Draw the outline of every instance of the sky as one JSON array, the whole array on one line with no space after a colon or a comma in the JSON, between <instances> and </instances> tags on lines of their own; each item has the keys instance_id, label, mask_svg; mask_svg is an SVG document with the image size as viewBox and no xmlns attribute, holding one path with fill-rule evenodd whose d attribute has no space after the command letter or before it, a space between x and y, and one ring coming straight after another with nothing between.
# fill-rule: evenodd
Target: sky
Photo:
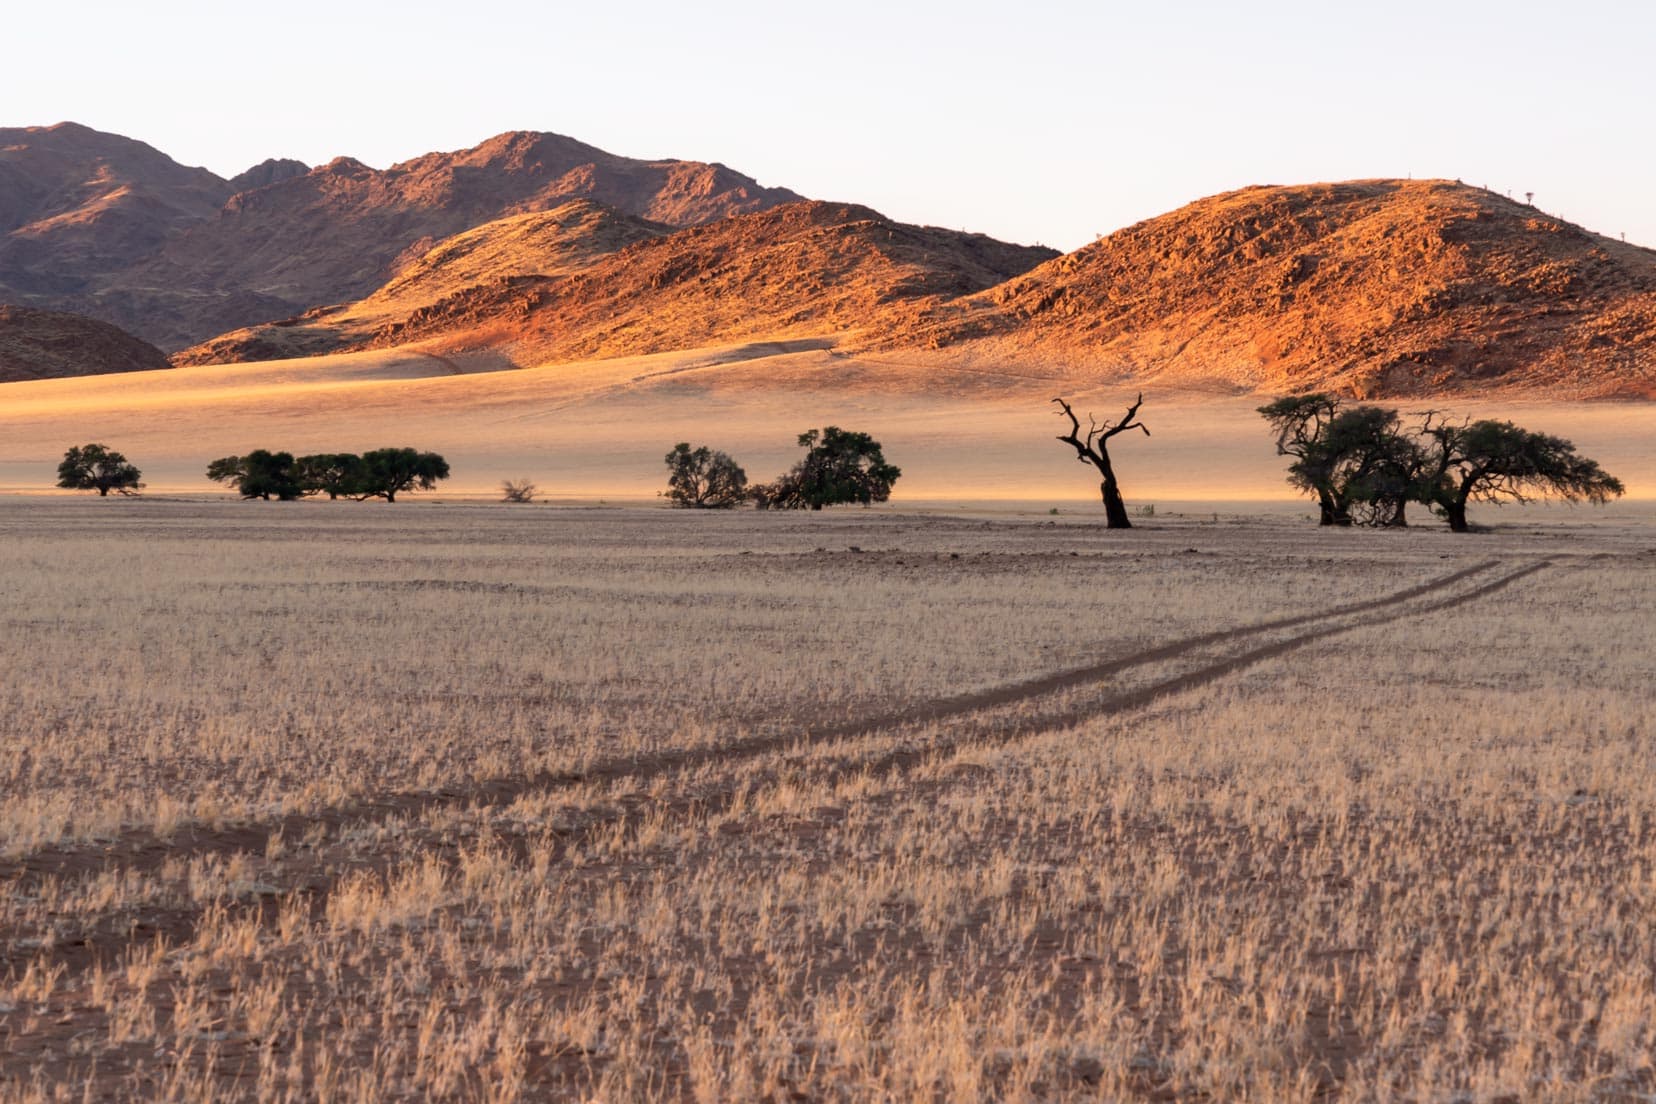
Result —
<instances>
[{"instance_id":1,"label":"sky","mask_svg":"<svg viewBox=\"0 0 1656 1104\"><path fill-rule=\"evenodd\" d=\"M621 155L714 161L815 198L865 203L894 218L1066 249L1199 198L1246 185L1378 177L1448 177L1533 199L1539 208L1603 233L1656 247L1656 64L1656 3L1590 0L1559 4L1396 0L1369 5L1287 2L869 2L801 5L778 1L594 3L405 0L400 5L294 0L277 5L92 0L74 5L16 4L4 19L11 48L0 74L0 127L74 121L148 142L180 161L229 176L270 156L321 164L343 153L380 168L430 151L462 149L508 129L553 130Z\"/></svg>"}]
</instances>

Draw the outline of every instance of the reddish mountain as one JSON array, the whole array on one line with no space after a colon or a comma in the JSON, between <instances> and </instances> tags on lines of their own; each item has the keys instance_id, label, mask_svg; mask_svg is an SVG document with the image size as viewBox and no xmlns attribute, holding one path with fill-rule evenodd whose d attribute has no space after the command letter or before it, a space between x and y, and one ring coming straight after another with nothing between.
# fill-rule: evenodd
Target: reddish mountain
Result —
<instances>
[{"instance_id":1,"label":"reddish mountain","mask_svg":"<svg viewBox=\"0 0 1656 1104\"><path fill-rule=\"evenodd\" d=\"M411 313L481 284L528 277L549 280L581 272L630 244L672 232L670 227L636 218L586 200L575 200L552 209L504 217L446 239L403 267L390 282L358 302L314 309L299 316L231 331L173 355L174 364L226 363L319 355L367 346L381 330L405 321Z\"/></svg>"},{"instance_id":2,"label":"reddish mountain","mask_svg":"<svg viewBox=\"0 0 1656 1104\"><path fill-rule=\"evenodd\" d=\"M372 343L383 346L424 340L452 348L510 346L523 360L567 360L678 350L750 338L813 337L912 330L948 301L985 289L1057 255L1050 249L1012 245L980 235L896 223L863 206L802 201L756 214L731 218L636 243L565 279L503 279L463 290L378 331Z\"/></svg>"},{"instance_id":3,"label":"reddish mountain","mask_svg":"<svg viewBox=\"0 0 1656 1104\"><path fill-rule=\"evenodd\" d=\"M1117 232L968 301L959 317L885 338L888 345L962 346L983 355L1069 366L1075 370L1280 391L1330 387L1359 395L1425 395L1457 390L1533 390L1559 397L1656 395L1656 252L1594 234L1528 206L1457 182L1379 180L1294 187L1257 187L1213 197Z\"/></svg>"},{"instance_id":4,"label":"reddish mountain","mask_svg":"<svg viewBox=\"0 0 1656 1104\"><path fill-rule=\"evenodd\" d=\"M167 357L160 350L109 324L75 315L0 304L0 382L169 368Z\"/></svg>"},{"instance_id":5,"label":"reddish mountain","mask_svg":"<svg viewBox=\"0 0 1656 1104\"><path fill-rule=\"evenodd\" d=\"M425 155L380 172L346 157L302 173L296 162L267 162L230 181L178 165L146 145L72 124L0 132L0 297L37 306L73 309L107 319L174 349L226 330L365 295L441 239L505 215L548 209L578 197L597 201L638 217L681 227L798 199L791 191L767 188L721 165L669 160L644 161L616 156L561 136L523 132L503 134L470 150Z\"/></svg>"}]
</instances>

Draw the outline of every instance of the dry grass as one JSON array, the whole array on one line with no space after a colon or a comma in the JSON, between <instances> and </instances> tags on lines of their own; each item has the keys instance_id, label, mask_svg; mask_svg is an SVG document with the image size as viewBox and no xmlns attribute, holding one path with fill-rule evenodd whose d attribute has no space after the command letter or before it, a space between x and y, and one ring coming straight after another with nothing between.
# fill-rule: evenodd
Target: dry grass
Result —
<instances>
[{"instance_id":1,"label":"dry grass","mask_svg":"<svg viewBox=\"0 0 1656 1104\"><path fill-rule=\"evenodd\" d=\"M1533 529L1458 540L1438 531L1329 535L1289 521L1169 522L1118 535L1087 524L854 514L806 518L439 507L377 512L149 503L117 512L78 502L3 507L4 739L6 886L0 916L0 1077L18 1099L91 1098L773 1100L1164 1099L1625 1099L1656 1090L1655 786L1650 781L1649 531ZM928 703L1205 636L1114 672L926 720ZM1439 582L1392 605L1232 636L1217 632L1312 613Z\"/></svg>"}]
</instances>

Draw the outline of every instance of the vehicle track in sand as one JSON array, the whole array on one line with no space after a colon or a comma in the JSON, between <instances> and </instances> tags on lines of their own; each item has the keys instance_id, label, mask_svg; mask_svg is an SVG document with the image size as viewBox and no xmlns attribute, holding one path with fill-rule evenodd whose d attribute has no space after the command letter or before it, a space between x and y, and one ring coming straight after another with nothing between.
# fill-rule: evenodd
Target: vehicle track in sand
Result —
<instances>
[{"instance_id":1,"label":"vehicle track in sand","mask_svg":"<svg viewBox=\"0 0 1656 1104\"><path fill-rule=\"evenodd\" d=\"M367 822L416 817L435 808L462 806L499 807L534 793L591 783L647 782L663 775L713 764L730 765L784 751L797 751L881 732L943 722L1094 684L1141 667L1174 661L1201 651L1308 625L1323 627L1230 657L1172 678L1086 705L1075 714L1023 719L1007 740L1026 734L1029 724L1051 729L1092 714L1130 710L1336 633L1466 602L1548 566L1545 560L1423 610L1393 613L1379 621L1344 624L1345 619L1391 609L1448 590L1463 581L1499 567L1499 561L1489 560L1381 597L1322 610L1184 638L1132 654L979 691L937 699L879 715L828 725L803 725L712 746L656 752L601 761L580 772L547 773L492 780L441 791L377 795L326 809L226 827L190 825L165 838L147 830L131 830L109 843L44 848L18 860L0 861L0 885L27 885L43 877L94 873L114 866L140 873L157 870L166 863L241 852L261 854L273 835L295 840L319 823L331 829ZM913 754L936 754L962 742L953 738L946 745L935 742Z\"/></svg>"},{"instance_id":2,"label":"vehicle track in sand","mask_svg":"<svg viewBox=\"0 0 1656 1104\"><path fill-rule=\"evenodd\" d=\"M831 762L812 776L813 784L854 773L902 773L970 746L1007 745L1097 716L1126 714L1330 637L1463 606L1506 588L1553 565L1544 558L1457 591L1455 585L1497 569L1499 561L1486 561L1383 597L1176 641L1128 656L972 694L954 696L882 716L742 741L728 746L659 754L603 764L579 775L558 775L505 781L438 794L401 795L235 829L182 831L175 839L130 840L122 852L73 848L44 852L0 871L0 883L13 893L26 892L43 877L118 868L130 873L158 873L164 864L212 855L263 854L270 835L280 830L293 840L321 821L332 830L394 819L413 819L427 810L445 807L496 808L529 795L579 783L641 781L719 761L721 765L753 760L772 753L802 752L874 733L926 726L988 712L980 723L964 724L944 735ZM278 924L282 898L299 897L313 917L322 915L335 886L348 874L390 871L409 851L400 846L366 860L330 852L296 864L285 884L256 899L215 900L182 907L144 907L44 946L52 967L71 977L113 961L132 945L160 939L176 947L193 939L207 914L257 916L262 926ZM757 781L752 778L664 801L641 797L603 809L573 828L548 833L559 843L554 859L559 862L593 830L654 819L716 814ZM1266 634L1298 628L1305 631L1216 658L1169 677L1043 713L996 716L994 711L1103 681L1111 676ZM38 936L20 941L0 931L0 973L19 970L42 953ZM524 859L528 837L497 840L517 859ZM756 779L761 786L776 781L791 769L785 764L773 776Z\"/></svg>"}]
</instances>

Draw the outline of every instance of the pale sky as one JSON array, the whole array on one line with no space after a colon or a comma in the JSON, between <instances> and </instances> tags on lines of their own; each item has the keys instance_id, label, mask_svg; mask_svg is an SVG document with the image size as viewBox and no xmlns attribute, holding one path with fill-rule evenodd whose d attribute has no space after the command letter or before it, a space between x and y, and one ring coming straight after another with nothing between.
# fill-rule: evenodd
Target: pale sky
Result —
<instances>
[{"instance_id":1,"label":"pale sky","mask_svg":"<svg viewBox=\"0 0 1656 1104\"><path fill-rule=\"evenodd\" d=\"M1114 229L1232 187L1380 176L1451 177L1519 196L1532 190L1537 206L1603 233L1656 247L1656 61L1656 5L1645 0L1534 2L1247 3L873 2L803 5L751 0L566 4L509 0L244 4L94 0L74 5L12 4L4 17L7 61L0 69L0 126L44 125L68 119L143 140L181 161L230 175L272 155L318 164L344 153L381 168L429 151L466 148L509 128L560 132L621 155L713 160L815 198L861 202L904 221L950 226L1069 250Z\"/></svg>"}]
</instances>

